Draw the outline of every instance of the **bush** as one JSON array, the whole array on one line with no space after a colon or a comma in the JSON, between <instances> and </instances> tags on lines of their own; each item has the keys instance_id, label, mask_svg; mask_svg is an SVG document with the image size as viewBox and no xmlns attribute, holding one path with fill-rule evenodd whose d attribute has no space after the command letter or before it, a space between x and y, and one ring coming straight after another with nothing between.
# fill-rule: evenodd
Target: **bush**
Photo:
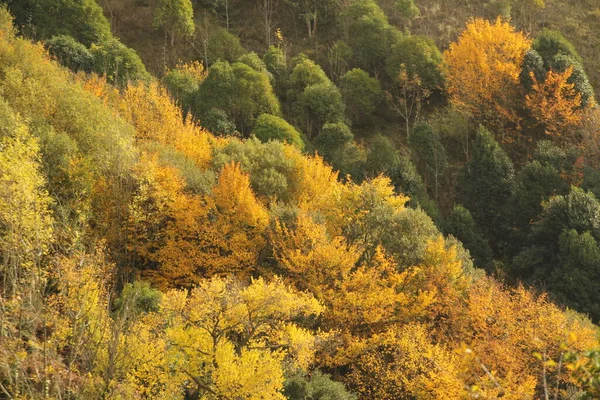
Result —
<instances>
[{"instance_id":1,"label":"bush","mask_svg":"<svg viewBox=\"0 0 600 400\"><path fill-rule=\"evenodd\" d=\"M262 114L257 120L254 130L254 135L263 142L266 142L272 140L277 140L289 143L302 150L305 147L298 131L284 119L268 114Z\"/></svg>"},{"instance_id":2,"label":"bush","mask_svg":"<svg viewBox=\"0 0 600 400\"><path fill-rule=\"evenodd\" d=\"M63 35L53 37L45 43L45 46L51 55L57 59L60 63L75 72L80 71L91 72L94 65L94 59L89 49L72 37Z\"/></svg>"},{"instance_id":3,"label":"bush","mask_svg":"<svg viewBox=\"0 0 600 400\"><path fill-rule=\"evenodd\" d=\"M91 52L94 58L94 69L98 74L106 76L109 82L123 86L130 81L149 81L151 77L135 50L129 48L116 39L113 39L97 45L92 45Z\"/></svg>"}]
</instances>

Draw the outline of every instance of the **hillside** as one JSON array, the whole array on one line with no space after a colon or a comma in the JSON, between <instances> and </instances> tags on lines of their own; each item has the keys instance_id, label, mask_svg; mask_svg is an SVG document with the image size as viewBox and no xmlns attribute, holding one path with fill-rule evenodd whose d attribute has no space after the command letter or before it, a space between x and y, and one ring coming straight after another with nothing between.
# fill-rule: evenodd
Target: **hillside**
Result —
<instances>
[{"instance_id":1,"label":"hillside","mask_svg":"<svg viewBox=\"0 0 600 400\"><path fill-rule=\"evenodd\" d=\"M237 1L230 0L4 0L0 12L0 399L290 399L294 400L441 399L583 399L600 397L598 322L600 318L600 176L597 36L599 12L585 2L532 1L284 0Z\"/></svg>"}]
</instances>

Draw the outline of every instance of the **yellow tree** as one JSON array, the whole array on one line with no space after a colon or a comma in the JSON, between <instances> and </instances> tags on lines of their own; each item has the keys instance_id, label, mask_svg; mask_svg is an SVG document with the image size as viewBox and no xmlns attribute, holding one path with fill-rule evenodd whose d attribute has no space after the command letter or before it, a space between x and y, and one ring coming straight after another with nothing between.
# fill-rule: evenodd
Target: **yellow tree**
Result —
<instances>
[{"instance_id":1,"label":"yellow tree","mask_svg":"<svg viewBox=\"0 0 600 400\"><path fill-rule=\"evenodd\" d=\"M307 368L311 362L315 347L315 337L292 321L301 316L319 315L323 309L311 295L292 291L278 279L268 282L260 278L245 286L234 278L215 278L203 281L190 292L184 291L172 291L167 294L161 312L167 324L165 334L171 345L167 353L174 379L182 383L189 382L189 388L204 399L286 399L281 393L286 368Z\"/></svg>"},{"instance_id":2,"label":"yellow tree","mask_svg":"<svg viewBox=\"0 0 600 400\"><path fill-rule=\"evenodd\" d=\"M447 80L448 92L453 103L464 107L478 119L492 128L507 128L518 131L520 122L517 113L519 101L519 76L524 56L532 43L522 32L516 32L509 23L499 19L494 23L478 18L469 22L457 41L451 44L448 50L444 52L444 68ZM514 138L504 137L505 142Z\"/></svg>"},{"instance_id":3,"label":"yellow tree","mask_svg":"<svg viewBox=\"0 0 600 400\"><path fill-rule=\"evenodd\" d=\"M188 286L199 281L202 277L234 273L249 275L256 266L258 255L266 242L264 235L268 220L268 215L263 205L259 203L251 189L248 175L243 173L236 163L227 164L222 170L217 184L213 189L212 195L195 195L184 192L184 181L176 169L159 163L157 157L145 155L137 169L136 177L139 186L130 208L129 230L131 237L130 249L141 258L142 266L147 269L146 273L159 286L166 287L181 285Z\"/></svg>"},{"instance_id":4,"label":"yellow tree","mask_svg":"<svg viewBox=\"0 0 600 400\"><path fill-rule=\"evenodd\" d=\"M574 83L569 83L568 81L574 71L572 66L562 72L557 72L550 70L547 74L546 79L542 82L538 82L533 73L530 73L533 82L530 94L526 95L526 105L534 119L545 128L545 133L558 139L564 141L572 141L572 133L577 127L581 126L587 113L593 106L591 104L586 107L582 107L582 103L581 94L577 92Z\"/></svg>"}]
</instances>

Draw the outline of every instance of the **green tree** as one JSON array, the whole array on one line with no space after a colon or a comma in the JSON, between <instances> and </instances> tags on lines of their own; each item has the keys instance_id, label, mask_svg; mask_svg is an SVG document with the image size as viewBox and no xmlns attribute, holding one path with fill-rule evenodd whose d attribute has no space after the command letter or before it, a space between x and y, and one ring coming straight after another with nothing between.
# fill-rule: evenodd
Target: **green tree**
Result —
<instances>
[{"instance_id":1,"label":"green tree","mask_svg":"<svg viewBox=\"0 0 600 400\"><path fill-rule=\"evenodd\" d=\"M316 84L307 87L293 107L294 116L298 125L303 127L303 131L310 139L320 132L325 123L333 123L343 121L345 108L340 91L337 87L330 82L326 83Z\"/></svg>"},{"instance_id":2,"label":"green tree","mask_svg":"<svg viewBox=\"0 0 600 400\"><path fill-rule=\"evenodd\" d=\"M328 375L316 370L309 374L311 375L306 375L302 373L298 373L286 379L283 392L284 396L289 400L356 400L356 396L349 392L342 383L334 381Z\"/></svg>"},{"instance_id":3,"label":"green tree","mask_svg":"<svg viewBox=\"0 0 600 400\"><path fill-rule=\"evenodd\" d=\"M459 197L462 203L472 214L474 219L488 237L493 247L500 238L505 225L505 206L514 189L514 167L510 159L493 137L486 129L480 128L475 140L472 159L463 167L459 181Z\"/></svg>"},{"instance_id":4,"label":"green tree","mask_svg":"<svg viewBox=\"0 0 600 400\"><path fill-rule=\"evenodd\" d=\"M246 53L246 51L240 42L240 38L235 35L222 28L218 28L211 33L207 44L207 48L205 56L206 65L211 65L219 61L225 61L231 63L235 62Z\"/></svg>"},{"instance_id":5,"label":"green tree","mask_svg":"<svg viewBox=\"0 0 600 400\"><path fill-rule=\"evenodd\" d=\"M273 84L275 91L279 96L283 96L285 93L289 73L288 71L287 60L283 51L280 47L270 46L268 50L264 54L262 59L267 69L273 77Z\"/></svg>"},{"instance_id":6,"label":"green tree","mask_svg":"<svg viewBox=\"0 0 600 400\"><path fill-rule=\"evenodd\" d=\"M367 155L365 167L368 175L372 177L385 173L391 169L396 163L398 159L398 153L392 141L388 138L378 133L372 141Z\"/></svg>"},{"instance_id":7,"label":"green tree","mask_svg":"<svg viewBox=\"0 0 600 400\"><path fill-rule=\"evenodd\" d=\"M418 75L424 88L430 90L441 89L444 85L444 80L440 67L443 61L443 56L432 39L426 36L410 35L402 35L393 46L386 60L386 71L388 78L393 82L397 82L400 73L404 68L408 75L409 79L413 79L415 75Z\"/></svg>"},{"instance_id":8,"label":"green tree","mask_svg":"<svg viewBox=\"0 0 600 400\"><path fill-rule=\"evenodd\" d=\"M419 124L414 128L409 137L409 142L411 149L414 153L415 157L418 161L417 165L419 166L421 174L425 177L425 184L433 186L436 200L437 202L440 182L448 165L448 158L439 134L437 131L433 130L431 126L427 124Z\"/></svg>"},{"instance_id":9,"label":"green tree","mask_svg":"<svg viewBox=\"0 0 600 400\"><path fill-rule=\"evenodd\" d=\"M91 53L94 59L94 71L99 74L105 76L109 82L124 86L130 81L150 81L150 75L136 52L132 49L126 46L116 39L113 39L96 45L94 43L91 48Z\"/></svg>"},{"instance_id":10,"label":"green tree","mask_svg":"<svg viewBox=\"0 0 600 400\"><path fill-rule=\"evenodd\" d=\"M24 0L20 1L8 1L9 9L14 13L16 26L35 31L37 38L48 39L54 36L61 35L71 36L78 41L88 47L92 44L112 39L111 28L99 4L94 0Z\"/></svg>"},{"instance_id":11,"label":"green tree","mask_svg":"<svg viewBox=\"0 0 600 400\"><path fill-rule=\"evenodd\" d=\"M462 242L465 247L471 254L477 267L489 269L491 267L492 257L491 249L487 241L477 226L470 212L465 208L460 205L455 205L445 222L445 232L452 235Z\"/></svg>"},{"instance_id":12,"label":"green tree","mask_svg":"<svg viewBox=\"0 0 600 400\"><path fill-rule=\"evenodd\" d=\"M51 55L57 59L60 63L75 72L79 71L90 72L92 71L94 64L94 59L89 49L72 37L64 35L59 35L53 37L45 42L45 46Z\"/></svg>"},{"instance_id":13,"label":"green tree","mask_svg":"<svg viewBox=\"0 0 600 400\"><path fill-rule=\"evenodd\" d=\"M155 28L164 28L166 38L167 34L170 38L170 44L173 48L177 36L189 37L194 33L195 27L193 16L193 9L191 0L159 0L155 12L153 24L154 23Z\"/></svg>"},{"instance_id":14,"label":"green tree","mask_svg":"<svg viewBox=\"0 0 600 400\"><path fill-rule=\"evenodd\" d=\"M273 91L267 75L256 71L247 65L240 63L230 64L226 62L218 62L210 67L208 75L199 88L196 94L194 104L195 115L202 120L210 110L219 109L225 112L230 120L234 122L237 130L248 136L258 117L262 114L280 115L280 107L279 102Z\"/></svg>"},{"instance_id":15,"label":"green tree","mask_svg":"<svg viewBox=\"0 0 600 400\"><path fill-rule=\"evenodd\" d=\"M262 114L257 120L253 130L254 135L263 142L266 142L270 140L277 140L291 144L302 150L304 148L304 144L297 130L283 119L279 117L267 114Z\"/></svg>"},{"instance_id":16,"label":"green tree","mask_svg":"<svg viewBox=\"0 0 600 400\"><path fill-rule=\"evenodd\" d=\"M374 0L355 0L348 5L343 11L340 16L344 28L346 33L346 41L353 51L356 65L366 71L376 76L383 72L385 65L385 61L390 50L399 37L400 33L390 25L385 14Z\"/></svg>"},{"instance_id":17,"label":"green tree","mask_svg":"<svg viewBox=\"0 0 600 400\"><path fill-rule=\"evenodd\" d=\"M353 69L345 74L341 79L341 90L346 107L346 111L351 121L357 123L366 121L369 117L376 109L382 99L380 82L377 79L370 77L368 73L360 69Z\"/></svg>"}]
</instances>

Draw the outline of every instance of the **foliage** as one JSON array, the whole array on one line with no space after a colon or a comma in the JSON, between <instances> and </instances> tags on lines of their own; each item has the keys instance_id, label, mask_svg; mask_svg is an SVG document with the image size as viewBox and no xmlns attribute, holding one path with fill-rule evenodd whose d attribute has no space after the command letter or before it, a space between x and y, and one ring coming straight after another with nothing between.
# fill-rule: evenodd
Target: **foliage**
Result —
<instances>
[{"instance_id":1,"label":"foliage","mask_svg":"<svg viewBox=\"0 0 600 400\"><path fill-rule=\"evenodd\" d=\"M429 90L433 90L443 88L444 84L444 80L440 68L443 62L443 58L434 41L427 37L414 35L402 35L392 48L386 61L386 71L389 79L393 81L397 80L398 76L402 69L406 69L409 78L413 78L416 73L419 76L424 87Z\"/></svg>"},{"instance_id":2,"label":"foliage","mask_svg":"<svg viewBox=\"0 0 600 400\"><path fill-rule=\"evenodd\" d=\"M445 75L447 80L447 89L453 103L466 107L480 121L488 123L490 127L519 128L519 119L515 105L517 105L519 76L524 57L531 44L524 34L516 31L510 24L499 19L493 23L479 19L469 22L457 42L451 44L449 48L444 54ZM513 140L509 137L503 137L504 140Z\"/></svg>"},{"instance_id":3,"label":"foliage","mask_svg":"<svg viewBox=\"0 0 600 400\"><path fill-rule=\"evenodd\" d=\"M193 9L191 0L159 0L155 12L153 24L157 28L162 27L171 38L171 46L173 46L177 35L184 37L190 37L194 32L195 28L193 18Z\"/></svg>"},{"instance_id":4,"label":"foliage","mask_svg":"<svg viewBox=\"0 0 600 400\"><path fill-rule=\"evenodd\" d=\"M219 109L225 112L231 121L235 123L236 129L247 135L251 132L258 117L263 114L271 114L276 116L280 115L280 105L267 76L242 63L235 63L231 65L226 62L218 62L210 67L208 75L203 81L195 95L194 104L194 114L202 120L207 113L214 109Z\"/></svg>"},{"instance_id":5,"label":"foliage","mask_svg":"<svg viewBox=\"0 0 600 400\"><path fill-rule=\"evenodd\" d=\"M490 238L492 247L496 246L496 240L500 239L503 226L503 212L507 201L514 189L514 167L511 161L490 133L481 127L474 142L473 157L464 167L461 175L460 196L462 203L472 214L477 223Z\"/></svg>"},{"instance_id":6,"label":"foliage","mask_svg":"<svg viewBox=\"0 0 600 400\"><path fill-rule=\"evenodd\" d=\"M341 89L348 116L355 123L364 122L377 108L381 99L381 88L378 80L369 76L366 72L359 69L353 69L341 77Z\"/></svg>"},{"instance_id":7,"label":"foliage","mask_svg":"<svg viewBox=\"0 0 600 400\"><path fill-rule=\"evenodd\" d=\"M90 51L94 59L94 71L99 74L105 76L109 82L124 85L129 81L150 81L150 76L141 60L135 51L129 48L116 39L112 39L98 44L92 44Z\"/></svg>"},{"instance_id":8,"label":"foliage","mask_svg":"<svg viewBox=\"0 0 600 400\"><path fill-rule=\"evenodd\" d=\"M15 13L15 25L21 27L34 25L37 34L42 39L48 39L54 36L61 35L69 36L88 47L93 43L97 43L112 39L110 23L104 16L101 6L94 0L23 0L23 2L8 2L10 10Z\"/></svg>"},{"instance_id":9,"label":"foliage","mask_svg":"<svg viewBox=\"0 0 600 400\"><path fill-rule=\"evenodd\" d=\"M262 114L257 120L253 132L257 138L264 142L271 140L279 140L293 145L300 149L303 149L304 145L299 133L295 129L294 127L287 123L284 119L268 114Z\"/></svg>"},{"instance_id":10,"label":"foliage","mask_svg":"<svg viewBox=\"0 0 600 400\"><path fill-rule=\"evenodd\" d=\"M72 37L63 35L53 36L50 40L46 41L45 45L48 49L49 53L53 56L63 65L76 72L79 71L91 72L94 64L93 56L87 48Z\"/></svg>"}]
</instances>

